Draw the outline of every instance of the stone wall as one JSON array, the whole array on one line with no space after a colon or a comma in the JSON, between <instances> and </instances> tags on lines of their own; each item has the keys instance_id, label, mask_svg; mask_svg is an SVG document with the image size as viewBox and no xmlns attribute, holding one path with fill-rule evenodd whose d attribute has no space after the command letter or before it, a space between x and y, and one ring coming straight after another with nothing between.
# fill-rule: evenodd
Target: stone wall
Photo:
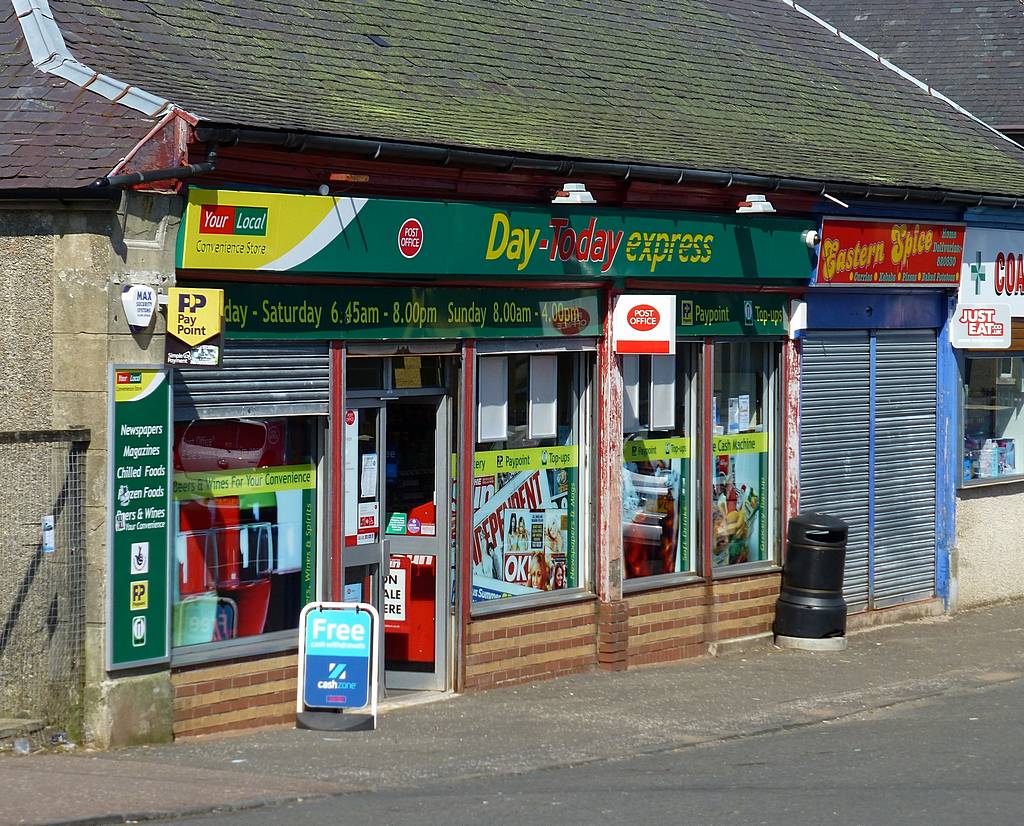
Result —
<instances>
[{"instance_id":1,"label":"stone wall","mask_svg":"<svg viewBox=\"0 0 1024 826\"><path fill-rule=\"evenodd\" d=\"M118 723L131 707L137 717L141 700L159 729L147 732L145 739L169 739L172 694L167 670L110 679L105 670L107 418L108 414L107 375L110 362L161 363L163 316L146 332L132 335L124 321L120 298L122 284L138 283L167 288L174 280L174 248L182 202L177 197L126 192L118 202L40 203L26 210L0 205L0 318L4 331L4 345L0 350L0 374L4 378L0 399L0 430L88 428L92 437L86 456L85 511L85 738L104 747L138 740L138 733ZM0 479L3 490L13 491L14 480Z\"/></svg>"}]
</instances>

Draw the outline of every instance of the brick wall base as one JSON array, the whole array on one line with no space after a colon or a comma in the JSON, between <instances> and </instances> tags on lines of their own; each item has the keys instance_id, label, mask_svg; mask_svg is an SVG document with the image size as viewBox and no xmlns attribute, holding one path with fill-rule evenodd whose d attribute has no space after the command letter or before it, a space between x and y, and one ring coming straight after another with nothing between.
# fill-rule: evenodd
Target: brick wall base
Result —
<instances>
[{"instance_id":1,"label":"brick wall base","mask_svg":"<svg viewBox=\"0 0 1024 826\"><path fill-rule=\"evenodd\" d=\"M769 573L714 582L675 586L628 595L629 625L628 657L630 666L668 662L706 654L710 643L770 631L781 580L780 573Z\"/></svg>"},{"instance_id":2,"label":"brick wall base","mask_svg":"<svg viewBox=\"0 0 1024 826\"><path fill-rule=\"evenodd\" d=\"M600 603L598 607L598 664L601 669L612 671L625 671L629 664L629 603L623 599L615 602Z\"/></svg>"},{"instance_id":3,"label":"brick wall base","mask_svg":"<svg viewBox=\"0 0 1024 826\"><path fill-rule=\"evenodd\" d=\"M770 631L780 584L780 574L770 573L715 582L674 586L633 594L613 603L586 602L512 612L498 616L472 619L468 628L465 690L470 691L567 675L597 667L611 671L698 656L707 652L709 643ZM174 694L174 736L182 737L290 723L294 721L297 669L295 651L283 654L174 669L171 677Z\"/></svg>"},{"instance_id":4,"label":"brick wall base","mask_svg":"<svg viewBox=\"0 0 1024 826\"><path fill-rule=\"evenodd\" d=\"M176 738L289 723L294 721L297 675L297 656L295 651L286 654L173 669L171 680L174 694L174 714L173 733Z\"/></svg>"},{"instance_id":5,"label":"brick wall base","mask_svg":"<svg viewBox=\"0 0 1024 826\"><path fill-rule=\"evenodd\" d=\"M474 690L565 675L593 668L597 661L597 620L594 602L588 601L566 606L534 609L474 619L469 623L465 689Z\"/></svg>"}]
</instances>

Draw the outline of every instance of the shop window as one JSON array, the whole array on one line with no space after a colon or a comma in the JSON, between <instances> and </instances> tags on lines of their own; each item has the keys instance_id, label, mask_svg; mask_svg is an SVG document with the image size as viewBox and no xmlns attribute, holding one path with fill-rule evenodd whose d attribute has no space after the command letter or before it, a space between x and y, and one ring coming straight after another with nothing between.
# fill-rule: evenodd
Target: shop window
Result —
<instances>
[{"instance_id":1,"label":"shop window","mask_svg":"<svg viewBox=\"0 0 1024 826\"><path fill-rule=\"evenodd\" d=\"M313 596L316 512L316 420L305 418L200 420L174 424L174 530L175 565L172 637L176 649L297 629L299 611Z\"/></svg>"},{"instance_id":2,"label":"shop window","mask_svg":"<svg viewBox=\"0 0 1024 826\"><path fill-rule=\"evenodd\" d=\"M391 388L398 390L404 390L438 387L444 386L442 358L437 356L414 356L399 356L391 359Z\"/></svg>"},{"instance_id":3,"label":"shop window","mask_svg":"<svg viewBox=\"0 0 1024 826\"><path fill-rule=\"evenodd\" d=\"M622 518L624 571L627 579L688 572L694 568L691 548L691 497L694 461L691 433L693 373L693 354L690 348L681 345L676 356L623 356L624 394L624 418Z\"/></svg>"},{"instance_id":4,"label":"shop window","mask_svg":"<svg viewBox=\"0 0 1024 826\"><path fill-rule=\"evenodd\" d=\"M1022 475L1021 462L1015 452L1024 439L1024 356L976 357L968 355L965 361L965 377L963 401L963 455L962 470L964 482L998 479Z\"/></svg>"},{"instance_id":5,"label":"shop window","mask_svg":"<svg viewBox=\"0 0 1024 826\"><path fill-rule=\"evenodd\" d=\"M478 359L478 397L477 446L474 458L472 551L473 555L473 602L522 597L583 587L584 583L581 532L581 429L580 402L584 382L586 357L575 353L485 355Z\"/></svg>"},{"instance_id":6,"label":"shop window","mask_svg":"<svg viewBox=\"0 0 1024 826\"><path fill-rule=\"evenodd\" d=\"M718 342L713 345L713 382L711 419L713 451L711 484L706 487L708 499L706 503L712 531L712 563L714 568L770 561L773 553L770 530L772 509L776 506L772 451L777 443L771 428L773 421L770 388L775 355L775 346L766 342Z\"/></svg>"},{"instance_id":7,"label":"shop window","mask_svg":"<svg viewBox=\"0 0 1024 826\"><path fill-rule=\"evenodd\" d=\"M378 358L359 358L353 357L348 359L345 368L346 389L348 392L364 390L382 390L384 386L384 368L385 360Z\"/></svg>"}]
</instances>

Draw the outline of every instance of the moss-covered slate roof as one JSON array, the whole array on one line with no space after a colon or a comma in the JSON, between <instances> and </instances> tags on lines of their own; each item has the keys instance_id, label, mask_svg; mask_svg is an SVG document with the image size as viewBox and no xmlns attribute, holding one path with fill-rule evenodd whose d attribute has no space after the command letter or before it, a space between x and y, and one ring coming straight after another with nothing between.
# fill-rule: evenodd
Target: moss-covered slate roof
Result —
<instances>
[{"instance_id":1,"label":"moss-covered slate roof","mask_svg":"<svg viewBox=\"0 0 1024 826\"><path fill-rule=\"evenodd\" d=\"M930 0L800 0L802 5L967 108L996 127L1016 127L1017 131L1024 130L1024 97L1021 93L1024 80L1024 4L1019 0L957 0L945 2Z\"/></svg>"},{"instance_id":2,"label":"moss-covered slate roof","mask_svg":"<svg viewBox=\"0 0 1024 826\"><path fill-rule=\"evenodd\" d=\"M1024 195L1024 152L888 70L779 0L644 0L640 2L541 0L475 2L471 0L305 0L50 0L51 8L72 53L92 68L166 98L210 122L505 151L839 181Z\"/></svg>"}]
</instances>

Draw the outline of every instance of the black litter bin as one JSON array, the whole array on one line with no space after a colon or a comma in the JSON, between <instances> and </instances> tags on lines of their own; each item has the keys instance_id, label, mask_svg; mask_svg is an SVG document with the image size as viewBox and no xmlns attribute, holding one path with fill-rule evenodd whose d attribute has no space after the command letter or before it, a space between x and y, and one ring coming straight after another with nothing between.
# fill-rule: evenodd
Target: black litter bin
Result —
<instances>
[{"instance_id":1,"label":"black litter bin","mask_svg":"<svg viewBox=\"0 0 1024 826\"><path fill-rule=\"evenodd\" d=\"M815 639L845 636L847 607L842 594L848 527L843 520L825 514L810 512L796 515L789 522L789 530L780 596L777 602L773 632L779 636Z\"/></svg>"}]
</instances>

